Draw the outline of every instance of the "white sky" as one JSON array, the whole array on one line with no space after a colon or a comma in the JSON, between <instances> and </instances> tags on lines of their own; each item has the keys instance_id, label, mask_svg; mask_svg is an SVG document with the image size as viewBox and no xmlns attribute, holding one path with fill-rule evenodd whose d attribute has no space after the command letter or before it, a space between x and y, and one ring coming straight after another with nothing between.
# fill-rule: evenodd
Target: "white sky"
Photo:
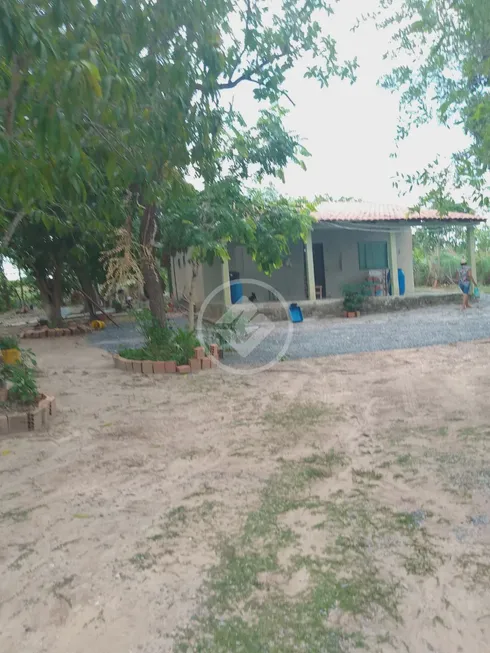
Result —
<instances>
[{"instance_id":1,"label":"white sky","mask_svg":"<svg viewBox=\"0 0 490 653\"><path fill-rule=\"evenodd\" d=\"M287 89L296 106L288 105L290 113L286 120L287 127L301 136L311 157L306 160L307 172L294 165L288 166L285 186L278 186L279 191L292 196L306 196L312 200L315 195L328 193L334 196L352 196L368 201L408 204L415 202L421 194L421 188L401 199L392 185L396 172L416 172L439 155L441 160L448 160L452 153L466 146L466 138L459 128L446 128L433 123L413 132L401 146L396 160L389 157L395 150L395 138L398 119L398 97L376 86L381 75L390 70L392 63L381 58L389 47L389 32L378 31L372 22L363 23L356 32L350 31L358 16L374 9L378 0L342 0L335 7L335 15L325 24L325 32L331 34L337 41L340 59L358 58L357 82L351 86L349 82L334 79L329 88L321 88L316 80L304 80L302 70L295 70L288 79ZM234 90L234 105L251 118L257 109L251 86L242 85Z\"/></svg>"}]
</instances>

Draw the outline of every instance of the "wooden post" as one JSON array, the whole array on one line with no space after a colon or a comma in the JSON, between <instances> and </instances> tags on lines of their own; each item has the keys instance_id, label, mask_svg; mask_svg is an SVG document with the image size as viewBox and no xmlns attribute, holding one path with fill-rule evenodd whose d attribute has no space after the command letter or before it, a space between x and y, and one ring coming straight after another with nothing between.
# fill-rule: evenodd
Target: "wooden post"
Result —
<instances>
[{"instance_id":1,"label":"wooden post","mask_svg":"<svg viewBox=\"0 0 490 653\"><path fill-rule=\"evenodd\" d=\"M389 232L389 256L390 276L392 292L392 296L400 296L398 274L398 259L397 254L398 254L396 238L396 232Z\"/></svg>"},{"instance_id":2,"label":"wooden post","mask_svg":"<svg viewBox=\"0 0 490 653\"><path fill-rule=\"evenodd\" d=\"M476 258L475 239L475 227L472 225L467 227L467 247L468 263L471 269L472 275L477 284Z\"/></svg>"},{"instance_id":3,"label":"wooden post","mask_svg":"<svg viewBox=\"0 0 490 653\"><path fill-rule=\"evenodd\" d=\"M307 278L308 300L316 300L314 269L313 249L312 242L312 233L311 229L307 236L306 245L306 270Z\"/></svg>"},{"instance_id":4,"label":"wooden post","mask_svg":"<svg viewBox=\"0 0 490 653\"><path fill-rule=\"evenodd\" d=\"M223 296L224 304L226 308L230 307L232 303L231 300L230 274L229 271L229 260L225 258L222 262L222 276L223 292Z\"/></svg>"}]
</instances>

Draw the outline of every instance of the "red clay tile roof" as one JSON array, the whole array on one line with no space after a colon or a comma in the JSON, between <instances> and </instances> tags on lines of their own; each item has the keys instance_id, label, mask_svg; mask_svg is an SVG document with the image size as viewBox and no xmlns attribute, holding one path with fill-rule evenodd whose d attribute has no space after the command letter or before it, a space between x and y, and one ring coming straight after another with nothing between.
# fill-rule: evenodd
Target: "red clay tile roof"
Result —
<instances>
[{"instance_id":1,"label":"red clay tile roof","mask_svg":"<svg viewBox=\"0 0 490 653\"><path fill-rule=\"evenodd\" d=\"M320 204L315 215L316 219L321 222L365 222L418 220L422 221L433 220L451 220L477 222L486 219L481 216L470 214L453 212L442 218L436 210L423 209L419 212L410 213L407 207L389 204L381 204L362 202L332 202Z\"/></svg>"}]
</instances>

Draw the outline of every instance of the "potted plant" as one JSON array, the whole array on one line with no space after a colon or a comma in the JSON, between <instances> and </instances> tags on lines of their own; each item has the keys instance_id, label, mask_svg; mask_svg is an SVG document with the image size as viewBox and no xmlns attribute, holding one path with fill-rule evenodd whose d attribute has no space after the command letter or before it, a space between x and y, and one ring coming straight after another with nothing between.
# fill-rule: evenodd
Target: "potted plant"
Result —
<instances>
[{"instance_id":1,"label":"potted plant","mask_svg":"<svg viewBox=\"0 0 490 653\"><path fill-rule=\"evenodd\" d=\"M343 289L343 304L345 317L352 318L360 316L360 311L364 303L367 291L364 285L346 285Z\"/></svg>"},{"instance_id":2,"label":"potted plant","mask_svg":"<svg viewBox=\"0 0 490 653\"><path fill-rule=\"evenodd\" d=\"M0 339L0 349L2 354L3 362L7 365L11 365L15 364L19 362L21 356L20 352L19 345L17 338L13 336L5 336Z\"/></svg>"}]
</instances>

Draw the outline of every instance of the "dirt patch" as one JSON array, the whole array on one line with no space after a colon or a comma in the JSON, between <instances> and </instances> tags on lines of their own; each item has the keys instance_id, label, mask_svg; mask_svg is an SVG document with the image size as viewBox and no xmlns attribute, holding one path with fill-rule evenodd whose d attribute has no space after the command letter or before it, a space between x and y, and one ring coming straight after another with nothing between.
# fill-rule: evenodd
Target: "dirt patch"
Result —
<instances>
[{"instance_id":1,"label":"dirt patch","mask_svg":"<svg viewBox=\"0 0 490 653\"><path fill-rule=\"evenodd\" d=\"M480 653L490 640L490 513L490 462L487 443L490 426L488 345L482 343L281 363L271 370L247 379L221 372L178 378L130 376L114 369L109 355L76 338L32 343L41 369L40 388L57 396L59 414L46 432L0 438L0 572L2 576L0 650L10 653L20 650L39 652L141 650L145 652L271 650L350 651L361 645L382 653L399 650Z\"/></svg>"}]
</instances>

